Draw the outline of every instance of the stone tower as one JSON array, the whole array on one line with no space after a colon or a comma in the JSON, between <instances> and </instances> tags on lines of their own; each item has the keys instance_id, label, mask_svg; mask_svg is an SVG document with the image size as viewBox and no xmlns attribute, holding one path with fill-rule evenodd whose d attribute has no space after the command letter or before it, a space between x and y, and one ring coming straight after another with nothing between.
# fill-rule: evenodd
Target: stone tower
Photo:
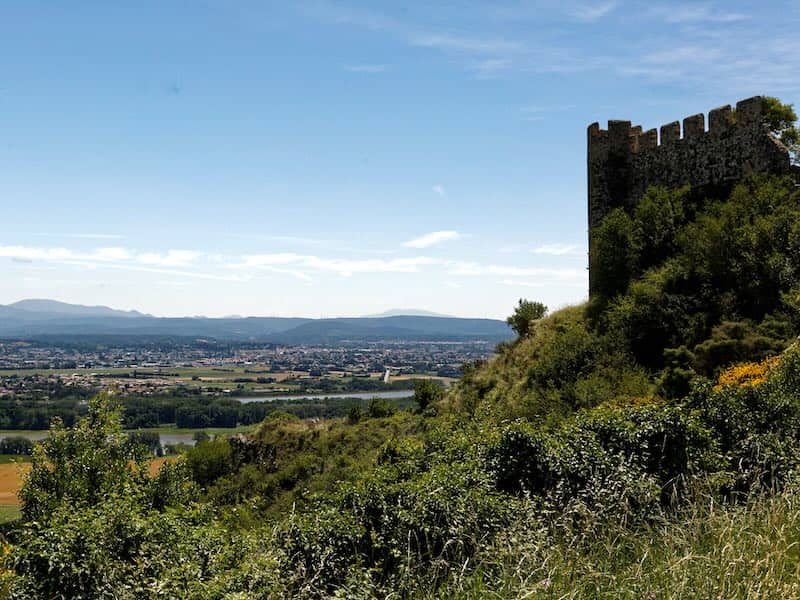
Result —
<instances>
[{"instance_id":1,"label":"stone tower","mask_svg":"<svg viewBox=\"0 0 800 600\"><path fill-rule=\"evenodd\" d=\"M764 102L761 96L739 101L734 112L729 105L709 111L707 131L704 114L698 114L683 119L683 135L678 121L661 126L660 133L654 128L643 132L641 126L632 126L630 121L610 120L606 131L595 122L588 127L588 170L589 276L589 292L591 297L594 289L591 248L591 232L611 210L620 206L631 212L649 186L676 188L684 186L701 187L731 185L754 173L784 174L793 171L788 150L770 133L764 123Z\"/></svg>"}]
</instances>

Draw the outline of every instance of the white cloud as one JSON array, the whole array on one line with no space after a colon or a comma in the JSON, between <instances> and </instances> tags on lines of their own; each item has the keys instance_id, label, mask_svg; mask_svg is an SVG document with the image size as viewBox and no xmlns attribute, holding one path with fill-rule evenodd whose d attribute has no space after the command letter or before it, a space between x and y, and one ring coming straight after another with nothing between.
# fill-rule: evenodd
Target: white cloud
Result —
<instances>
[{"instance_id":1,"label":"white cloud","mask_svg":"<svg viewBox=\"0 0 800 600\"><path fill-rule=\"evenodd\" d=\"M375 74L384 72L387 70L387 66L383 64L354 64L350 65L344 65L343 69L349 72L358 73Z\"/></svg>"},{"instance_id":2,"label":"white cloud","mask_svg":"<svg viewBox=\"0 0 800 600\"><path fill-rule=\"evenodd\" d=\"M131 254L123 248L101 248L86 252L77 252L61 247L51 247L47 248L10 245L12 246L0 246L0 256L19 260L57 262L72 260L81 260L93 262L110 262L131 259Z\"/></svg>"},{"instance_id":3,"label":"white cloud","mask_svg":"<svg viewBox=\"0 0 800 600\"><path fill-rule=\"evenodd\" d=\"M526 47L520 42L498 38L474 37L461 36L442 33L421 33L411 35L409 42L414 46L473 54L494 55L504 55L522 51Z\"/></svg>"},{"instance_id":4,"label":"white cloud","mask_svg":"<svg viewBox=\"0 0 800 600\"><path fill-rule=\"evenodd\" d=\"M650 11L651 15L657 18L660 18L669 23L675 23L679 24L690 23L732 23L749 19L748 15L742 13L715 9L709 4L701 4L672 4L653 7Z\"/></svg>"},{"instance_id":5,"label":"white cloud","mask_svg":"<svg viewBox=\"0 0 800 600\"><path fill-rule=\"evenodd\" d=\"M183 250L169 250L164 254L151 252L137 253L129 249L118 247L105 247L87 251L78 251L62 247L36 247L12 245L0 246L0 257L9 258L16 262L32 262L37 261L67 264L77 264L91 268L101 265L111 267L120 267L133 268L138 266L153 267L188 267L204 256L202 252Z\"/></svg>"},{"instance_id":6,"label":"white cloud","mask_svg":"<svg viewBox=\"0 0 800 600\"><path fill-rule=\"evenodd\" d=\"M619 4L616 0L611 0L603 2L590 4L582 4L575 6L568 11L571 16L578 20L586 22L591 22L599 19L611 13Z\"/></svg>"},{"instance_id":7,"label":"white cloud","mask_svg":"<svg viewBox=\"0 0 800 600\"><path fill-rule=\"evenodd\" d=\"M119 247L108 247L104 248L99 248L92 253L93 259L103 262L126 261L131 259L131 254L127 249Z\"/></svg>"},{"instance_id":8,"label":"white cloud","mask_svg":"<svg viewBox=\"0 0 800 600\"><path fill-rule=\"evenodd\" d=\"M555 27L542 36L521 36L514 30L495 28L495 20L538 20L544 17L560 24L566 19L593 22L620 10L622 0L568 0L559 2L519 1L501 2L491 8L459 11L458 29L443 30L439 21L426 20L426 13L409 10L403 19L323 1L307 12L334 24L354 26L382 32L406 44L446 54L457 64L479 77L507 74L609 72L639 80L701 84L709 94L741 96L775 89L784 95L800 91L797 75L800 64L799 53L784 50L797 42L791 13L787 12L785 22L770 22L768 11L745 13L711 1L649 4L626 3L631 18L619 22L627 30L618 34L630 39L628 44L597 47L586 43L580 31L568 26ZM667 31L657 32L637 24L650 19L660 21ZM530 114L529 121L540 121L540 115Z\"/></svg>"},{"instance_id":9,"label":"white cloud","mask_svg":"<svg viewBox=\"0 0 800 600\"><path fill-rule=\"evenodd\" d=\"M551 243L553 244L546 244L538 246L531 251L535 254L556 256L573 255L581 255L584 253L576 244Z\"/></svg>"},{"instance_id":10,"label":"white cloud","mask_svg":"<svg viewBox=\"0 0 800 600\"><path fill-rule=\"evenodd\" d=\"M166 254L152 253L145 253L137 256L138 262L148 265L165 266L185 266L195 262L203 256L203 253L194 251L184 250L169 250Z\"/></svg>"},{"instance_id":11,"label":"white cloud","mask_svg":"<svg viewBox=\"0 0 800 600\"><path fill-rule=\"evenodd\" d=\"M437 184L432 187L432 191L436 193L438 195L443 198L447 198L446 190L445 189L441 184Z\"/></svg>"},{"instance_id":12,"label":"white cloud","mask_svg":"<svg viewBox=\"0 0 800 600\"><path fill-rule=\"evenodd\" d=\"M197 279L220 281L239 282L245 281L250 278L246 276L220 274L164 268L141 266L134 264L107 263L102 266L107 268L130 271L176 276ZM90 262L78 261L65 261L65 264L69 264L87 267L88 268L94 268L98 265Z\"/></svg>"},{"instance_id":13,"label":"white cloud","mask_svg":"<svg viewBox=\"0 0 800 600\"><path fill-rule=\"evenodd\" d=\"M547 284L543 282L533 282L521 281L509 279L505 279L501 281L501 283L508 286L517 287L523 287L540 288Z\"/></svg>"},{"instance_id":14,"label":"white cloud","mask_svg":"<svg viewBox=\"0 0 800 600\"><path fill-rule=\"evenodd\" d=\"M490 275L508 277L535 277L551 281L583 281L588 277L585 269L566 268L562 269L558 268L521 267L504 265L484 264L472 262L452 261L449 265L451 275L466 276L485 276Z\"/></svg>"},{"instance_id":15,"label":"white cloud","mask_svg":"<svg viewBox=\"0 0 800 600\"><path fill-rule=\"evenodd\" d=\"M435 231L413 239L403 243L403 246L411 248L426 248L443 242L456 240L462 237L457 231L449 230L445 230L441 231Z\"/></svg>"},{"instance_id":16,"label":"white cloud","mask_svg":"<svg viewBox=\"0 0 800 600\"><path fill-rule=\"evenodd\" d=\"M125 236L115 234L93 233L79 233L75 234L66 234L65 237L80 239L101 239L113 240L124 239Z\"/></svg>"},{"instance_id":17,"label":"white cloud","mask_svg":"<svg viewBox=\"0 0 800 600\"><path fill-rule=\"evenodd\" d=\"M239 269L263 269L278 272L283 272L302 278L310 278L302 269L331 272L344 276L349 276L355 273L408 273L417 272L421 266L439 264L439 260L423 256L408 258L386 260L382 259L371 259L357 260L333 258L326 258L310 255L302 255L290 253L246 255L241 262L230 266Z\"/></svg>"}]
</instances>

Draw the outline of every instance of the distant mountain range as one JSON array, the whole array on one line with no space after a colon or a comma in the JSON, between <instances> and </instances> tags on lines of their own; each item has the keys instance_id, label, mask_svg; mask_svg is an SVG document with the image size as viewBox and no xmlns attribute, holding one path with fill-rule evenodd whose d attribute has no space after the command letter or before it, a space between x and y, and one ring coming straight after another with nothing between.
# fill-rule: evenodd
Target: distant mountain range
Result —
<instances>
[{"instance_id":1,"label":"distant mountain range","mask_svg":"<svg viewBox=\"0 0 800 600\"><path fill-rule=\"evenodd\" d=\"M53 300L45 299L26 299L8 305L4 308L16 309L28 312L52 315L86 316L93 317L140 317L151 316L134 310L129 311L125 311L114 309L104 306L87 306L71 304Z\"/></svg>"},{"instance_id":2,"label":"distant mountain range","mask_svg":"<svg viewBox=\"0 0 800 600\"><path fill-rule=\"evenodd\" d=\"M422 316L446 318L455 318L449 315L442 314L431 311L419 309L401 309L393 308L395 309L390 309L381 313L372 315L365 315L366 318L377 318L397 316Z\"/></svg>"},{"instance_id":3,"label":"distant mountain range","mask_svg":"<svg viewBox=\"0 0 800 600\"><path fill-rule=\"evenodd\" d=\"M306 344L387 340L408 341L467 341L476 340L499 341L513 336L505 322L491 319L470 319L441 316L423 311L406 311L418 314L395 314L405 312L396 309L383 314L369 317L320 319L269 317L248 317L216 318L194 317L170 318L156 317L135 311L122 311L103 306L81 306L50 300L24 300L8 305L0 305L0 337L30 339L54 336L162 336L211 338L222 341L252 341L283 344Z\"/></svg>"}]
</instances>

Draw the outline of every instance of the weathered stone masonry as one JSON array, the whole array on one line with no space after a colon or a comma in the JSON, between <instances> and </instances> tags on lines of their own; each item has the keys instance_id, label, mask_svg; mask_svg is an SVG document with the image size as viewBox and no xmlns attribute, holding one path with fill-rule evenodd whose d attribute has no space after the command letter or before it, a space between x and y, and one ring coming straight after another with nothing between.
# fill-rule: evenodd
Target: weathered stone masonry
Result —
<instances>
[{"instance_id":1,"label":"weathered stone masonry","mask_svg":"<svg viewBox=\"0 0 800 600\"><path fill-rule=\"evenodd\" d=\"M729 105L710 111L708 132L705 127L705 117L702 113L683 119L683 137L680 123L676 121L662 126L659 133L654 129L642 132L642 126L632 126L630 121L610 120L606 131L595 122L588 127L588 199L589 246L591 250L591 231L613 208L622 207L632 211L649 186L675 188L687 185L694 187L717 186L735 183L754 173L788 174L793 169L787 149L769 133L763 118L764 107L761 96L737 102L735 114ZM592 258L590 249L589 262L589 294L593 293Z\"/></svg>"}]
</instances>

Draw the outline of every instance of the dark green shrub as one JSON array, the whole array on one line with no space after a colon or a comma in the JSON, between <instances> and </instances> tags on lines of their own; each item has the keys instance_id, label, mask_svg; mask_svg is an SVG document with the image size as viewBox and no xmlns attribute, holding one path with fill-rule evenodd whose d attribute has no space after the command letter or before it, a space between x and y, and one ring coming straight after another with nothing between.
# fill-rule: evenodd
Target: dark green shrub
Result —
<instances>
[{"instance_id":1,"label":"dark green shrub","mask_svg":"<svg viewBox=\"0 0 800 600\"><path fill-rule=\"evenodd\" d=\"M186 453L185 460L191 472L193 480L201 486L206 487L221 477L230 473L235 469L233 451L227 439L221 438L198 443L195 447Z\"/></svg>"},{"instance_id":2,"label":"dark green shrub","mask_svg":"<svg viewBox=\"0 0 800 600\"><path fill-rule=\"evenodd\" d=\"M388 401L382 398L371 398L367 407L367 416L370 418L379 418L388 417L394 414L396 410Z\"/></svg>"}]
</instances>

